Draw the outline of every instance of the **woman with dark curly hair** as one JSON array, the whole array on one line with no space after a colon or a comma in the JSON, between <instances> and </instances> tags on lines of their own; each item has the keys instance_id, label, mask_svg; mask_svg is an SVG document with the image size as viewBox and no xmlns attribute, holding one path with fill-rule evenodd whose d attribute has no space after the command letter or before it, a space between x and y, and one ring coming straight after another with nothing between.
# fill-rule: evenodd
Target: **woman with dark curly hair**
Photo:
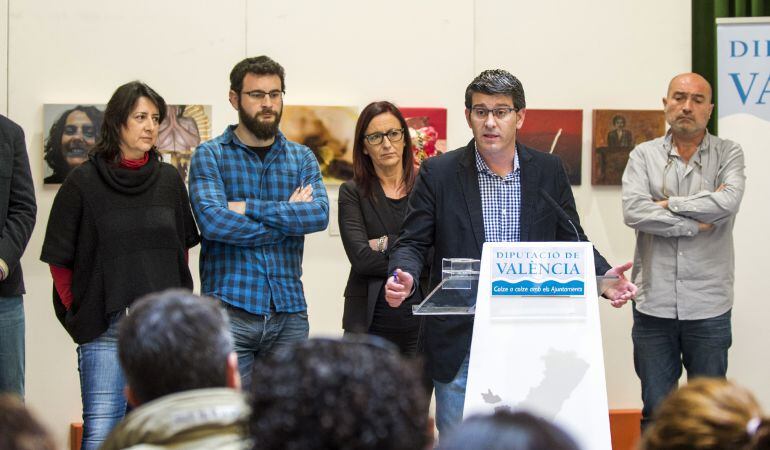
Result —
<instances>
[{"instance_id":1,"label":"woman with dark curly hair","mask_svg":"<svg viewBox=\"0 0 770 450\"><path fill-rule=\"evenodd\" d=\"M387 339L397 345L403 354L413 355L417 353L420 322L412 313L412 306L423 299L423 291L419 292L397 307L391 307L385 300L383 287L388 276L388 255L401 229L406 210L408 196L414 184L415 174L411 140L405 119L396 106L386 101L377 101L366 106L360 115L356 127L353 151L354 178L341 186L339 192L339 227L344 248L352 266L344 293L345 299L343 325L344 331L374 334ZM420 284L421 288L427 290L429 270L424 270L425 277Z\"/></svg>"},{"instance_id":2,"label":"woman with dark curly hair","mask_svg":"<svg viewBox=\"0 0 770 450\"><path fill-rule=\"evenodd\" d=\"M142 82L130 82L118 88L107 105L100 138L91 152L89 160L71 172L56 195L49 219L41 259L49 264L54 281L54 305L57 316L76 343L83 405L83 450L96 449L110 431L126 414L126 400L123 393L125 381L117 356L117 324L127 313L133 301L146 294L174 287L193 289L193 282L187 263L187 250L199 242L199 236L193 217L184 183L175 167L162 162L156 147L159 125L166 113L165 100Z\"/></svg>"},{"instance_id":3,"label":"woman with dark curly hair","mask_svg":"<svg viewBox=\"0 0 770 450\"><path fill-rule=\"evenodd\" d=\"M53 173L44 179L45 184L57 184L62 183L70 171L87 160L90 152L99 136L99 132L102 122L104 113L94 106L85 106L79 105L62 113L52 126L44 146L44 159Z\"/></svg>"}]
</instances>

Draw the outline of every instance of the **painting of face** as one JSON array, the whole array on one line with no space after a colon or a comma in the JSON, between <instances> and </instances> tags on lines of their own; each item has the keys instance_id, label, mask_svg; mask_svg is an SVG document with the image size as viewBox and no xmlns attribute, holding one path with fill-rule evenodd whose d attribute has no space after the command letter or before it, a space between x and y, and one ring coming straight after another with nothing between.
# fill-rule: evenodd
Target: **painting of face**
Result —
<instances>
[{"instance_id":1,"label":"painting of face","mask_svg":"<svg viewBox=\"0 0 770 450\"><path fill-rule=\"evenodd\" d=\"M58 184L62 183L70 171L86 161L89 153L96 143L98 139L103 118L104 106L83 104L77 105L60 105L46 104L44 108L44 128L49 131L46 137L43 151L44 155L44 184Z\"/></svg>"},{"instance_id":2,"label":"painting of face","mask_svg":"<svg viewBox=\"0 0 770 450\"><path fill-rule=\"evenodd\" d=\"M83 111L75 110L67 115L61 141L61 148L62 154L70 167L75 167L83 163L87 159L89 150L94 146L96 133L95 127L92 121Z\"/></svg>"}]
</instances>

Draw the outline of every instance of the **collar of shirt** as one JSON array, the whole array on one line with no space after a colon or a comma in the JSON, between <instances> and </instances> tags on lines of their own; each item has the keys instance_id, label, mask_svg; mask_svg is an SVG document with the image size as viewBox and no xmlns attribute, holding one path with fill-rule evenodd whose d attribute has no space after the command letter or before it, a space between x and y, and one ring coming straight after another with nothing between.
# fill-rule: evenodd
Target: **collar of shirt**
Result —
<instances>
[{"instance_id":1,"label":"collar of shirt","mask_svg":"<svg viewBox=\"0 0 770 450\"><path fill-rule=\"evenodd\" d=\"M247 151L251 151L247 145L240 140L235 132L237 125L229 125L223 134L218 138L221 144L237 146ZM271 152L281 150L285 148L286 138L280 130L276 134L274 143L271 146Z\"/></svg>"},{"instance_id":2,"label":"collar of shirt","mask_svg":"<svg viewBox=\"0 0 770 450\"><path fill-rule=\"evenodd\" d=\"M681 160L677 150L673 143L673 137L671 129L669 129L664 140L663 147L667 152L669 160L674 159ZM691 159L692 162L699 162L701 158L702 153L710 147L711 136L707 129L703 138L699 144L696 152Z\"/></svg>"},{"instance_id":3,"label":"collar of shirt","mask_svg":"<svg viewBox=\"0 0 770 450\"><path fill-rule=\"evenodd\" d=\"M500 178L504 180L511 180L516 172L520 170L519 164L518 151L518 146L515 147L514 158L513 164L514 168L513 171L508 174L504 177L501 177L491 170L483 159L478 151L475 141L474 142L474 152L477 171L480 173L484 173L488 175Z\"/></svg>"}]
</instances>

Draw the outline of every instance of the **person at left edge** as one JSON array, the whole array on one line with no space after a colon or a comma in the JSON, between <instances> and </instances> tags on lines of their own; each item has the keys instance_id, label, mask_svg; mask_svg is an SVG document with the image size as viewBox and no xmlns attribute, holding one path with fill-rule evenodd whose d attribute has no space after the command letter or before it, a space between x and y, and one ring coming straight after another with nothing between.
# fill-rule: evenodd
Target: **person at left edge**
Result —
<instances>
[{"instance_id":1,"label":"person at left edge","mask_svg":"<svg viewBox=\"0 0 770 450\"><path fill-rule=\"evenodd\" d=\"M127 408L123 390L126 383L118 361L117 326L135 299L150 293L174 287L193 288L193 281L187 263L187 250L200 241L183 181L175 167L162 162L156 147L159 125L166 113L166 104L162 97L144 83L133 81L119 87L108 102L100 136L87 161L73 170L66 179L54 199L40 259L49 264L54 281L54 306L57 317L78 345L77 349L83 407L83 450L97 449L109 432L124 416Z\"/></svg>"},{"instance_id":2,"label":"person at left edge","mask_svg":"<svg viewBox=\"0 0 770 450\"><path fill-rule=\"evenodd\" d=\"M25 288L20 260L32 233L36 219L36 206L33 184L23 131L19 126L4 116L0 116L0 393L12 393L23 398L24 394L25 356L25 325L22 298Z\"/></svg>"},{"instance_id":3,"label":"person at left edge","mask_svg":"<svg viewBox=\"0 0 770 450\"><path fill-rule=\"evenodd\" d=\"M281 65L266 56L242 59L231 71L229 101L240 117L238 124L229 126L223 134L199 146L192 158L189 176L191 200L202 235L202 246L200 263L202 294L220 299L228 312L244 390L248 391L254 360L293 342L306 340L309 332L306 303L301 282L304 235L325 229L328 223L329 204L317 160L309 148L287 140L279 130L285 91L285 72Z\"/></svg>"}]
</instances>

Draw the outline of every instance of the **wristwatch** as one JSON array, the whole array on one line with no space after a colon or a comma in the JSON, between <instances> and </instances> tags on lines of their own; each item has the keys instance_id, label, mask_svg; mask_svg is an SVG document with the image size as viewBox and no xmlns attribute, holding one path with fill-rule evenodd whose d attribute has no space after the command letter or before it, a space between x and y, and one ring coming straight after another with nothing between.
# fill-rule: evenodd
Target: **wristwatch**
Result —
<instances>
[{"instance_id":1,"label":"wristwatch","mask_svg":"<svg viewBox=\"0 0 770 450\"><path fill-rule=\"evenodd\" d=\"M385 253L385 246L386 236L382 236L378 238L377 245L377 250L381 253Z\"/></svg>"}]
</instances>

